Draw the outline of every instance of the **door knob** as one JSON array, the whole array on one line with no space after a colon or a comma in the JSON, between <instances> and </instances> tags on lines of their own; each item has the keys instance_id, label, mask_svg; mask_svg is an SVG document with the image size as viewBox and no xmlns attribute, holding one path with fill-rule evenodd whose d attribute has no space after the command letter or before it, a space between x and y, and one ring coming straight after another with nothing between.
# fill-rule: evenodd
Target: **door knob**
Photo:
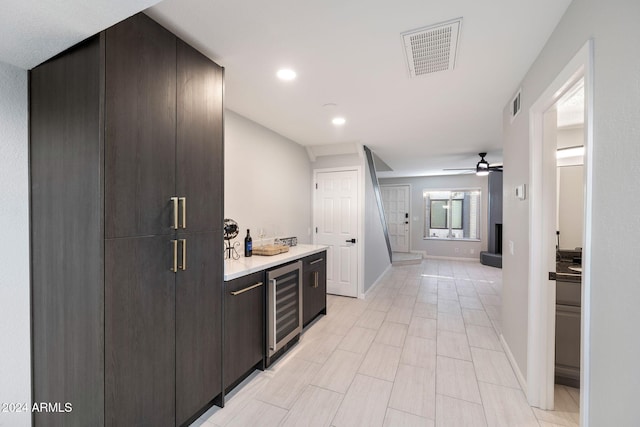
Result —
<instances>
[{"instance_id":1,"label":"door knob","mask_svg":"<svg viewBox=\"0 0 640 427\"><path fill-rule=\"evenodd\" d=\"M354 244L356 243L356 239L354 238L350 239L347 239L346 242L349 243L354 243Z\"/></svg>"}]
</instances>

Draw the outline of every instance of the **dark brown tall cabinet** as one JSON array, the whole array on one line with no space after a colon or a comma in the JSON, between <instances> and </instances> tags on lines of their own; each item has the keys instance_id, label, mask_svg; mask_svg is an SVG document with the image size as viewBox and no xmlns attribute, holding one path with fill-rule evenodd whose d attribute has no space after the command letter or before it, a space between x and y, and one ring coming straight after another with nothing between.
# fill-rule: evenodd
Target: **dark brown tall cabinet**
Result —
<instances>
[{"instance_id":1,"label":"dark brown tall cabinet","mask_svg":"<svg viewBox=\"0 0 640 427\"><path fill-rule=\"evenodd\" d=\"M30 158L31 164L33 391L34 402L71 402L74 411L65 414L35 413L34 425L63 426L108 425L171 426L184 424L222 395L222 343L223 87L223 69L211 61L141 13L76 46L30 71Z\"/></svg>"}]
</instances>

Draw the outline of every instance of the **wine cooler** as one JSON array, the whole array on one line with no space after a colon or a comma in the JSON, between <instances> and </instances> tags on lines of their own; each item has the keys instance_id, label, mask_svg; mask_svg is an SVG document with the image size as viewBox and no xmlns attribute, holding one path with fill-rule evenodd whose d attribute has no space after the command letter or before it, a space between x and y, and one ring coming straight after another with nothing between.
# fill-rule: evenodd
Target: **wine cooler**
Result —
<instances>
[{"instance_id":1,"label":"wine cooler","mask_svg":"<svg viewBox=\"0 0 640 427\"><path fill-rule=\"evenodd\" d=\"M268 307L267 354L269 359L294 338L299 335L302 329L302 261L294 262L267 272L268 285L268 296L267 301Z\"/></svg>"}]
</instances>

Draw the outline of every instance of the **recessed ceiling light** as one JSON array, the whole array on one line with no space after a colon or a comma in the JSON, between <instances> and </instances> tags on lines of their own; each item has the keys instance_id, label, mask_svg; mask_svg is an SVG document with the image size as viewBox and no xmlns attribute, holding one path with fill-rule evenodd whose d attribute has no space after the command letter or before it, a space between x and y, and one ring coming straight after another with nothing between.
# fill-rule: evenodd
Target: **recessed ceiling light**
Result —
<instances>
[{"instance_id":1,"label":"recessed ceiling light","mask_svg":"<svg viewBox=\"0 0 640 427\"><path fill-rule=\"evenodd\" d=\"M277 73L277 77L282 80L289 81L295 79L297 75L296 72L290 69L280 69Z\"/></svg>"},{"instance_id":2,"label":"recessed ceiling light","mask_svg":"<svg viewBox=\"0 0 640 427\"><path fill-rule=\"evenodd\" d=\"M345 124L346 123L346 119L342 117L336 117L332 119L332 123L337 126L340 126Z\"/></svg>"}]
</instances>

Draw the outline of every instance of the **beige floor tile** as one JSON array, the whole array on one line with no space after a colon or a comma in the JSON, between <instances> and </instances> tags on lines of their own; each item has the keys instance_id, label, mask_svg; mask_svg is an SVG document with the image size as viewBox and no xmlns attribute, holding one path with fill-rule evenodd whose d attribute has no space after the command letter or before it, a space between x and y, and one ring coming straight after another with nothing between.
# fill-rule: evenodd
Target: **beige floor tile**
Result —
<instances>
[{"instance_id":1,"label":"beige floor tile","mask_svg":"<svg viewBox=\"0 0 640 427\"><path fill-rule=\"evenodd\" d=\"M367 427L382 426L393 384L394 383L358 374L355 378L340 406L336 415L333 420L332 425L336 427Z\"/></svg>"},{"instance_id":2,"label":"beige floor tile","mask_svg":"<svg viewBox=\"0 0 640 427\"><path fill-rule=\"evenodd\" d=\"M386 316L386 313L381 311L371 310L367 309L361 316L354 326L365 328L373 329L377 331L382 324Z\"/></svg>"},{"instance_id":3,"label":"beige floor tile","mask_svg":"<svg viewBox=\"0 0 640 427\"><path fill-rule=\"evenodd\" d=\"M437 383L436 387L437 393L467 401L482 404L479 391L474 366L471 362L446 357L438 356L437 361L437 368L436 373Z\"/></svg>"},{"instance_id":4,"label":"beige floor tile","mask_svg":"<svg viewBox=\"0 0 640 427\"><path fill-rule=\"evenodd\" d=\"M425 368L400 364L393 387L393 391L389 403L389 407L416 415L431 419L435 419L435 380L436 374L434 368Z\"/></svg>"},{"instance_id":5,"label":"beige floor tile","mask_svg":"<svg viewBox=\"0 0 640 427\"><path fill-rule=\"evenodd\" d=\"M421 290L418 294L417 299L416 297L416 302L419 302L431 304L437 304L438 300L437 294L426 291Z\"/></svg>"},{"instance_id":6,"label":"beige floor tile","mask_svg":"<svg viewBox=\"0 0 640 427\"><path fill-rule=\"evenodd\" d=\"M488 305L499 306L501 306L501 297L497 295L493 294L479 294L479 298L485 307Z\"/></svg>"},{"instance_id":7,"label":"beige floor tile","mask_svg":"<svg viewBox=\"0 0 640 427\"><path fill-rule=\"evenodd\" d=\"M553 423L549 423L545 421L539 420L538 419L539 426L542 427L566 427L568 426ZM576 424L575 427L578 427ZM571 427L573 427L572 425Z\"/></svg>"},{"instance_id":8,"label":"beige floor tile","mask_svg":"<svg viewBox=\"0 0 640 427\"><path fill-rule=\"evenodd\" d=\"M412 308L404 307L393 305L392 306L387 313L385 321L390 322L400 323L408 325L410 322L413 310Z\"/></svg>"},{"instance_id":9,"label":"beige floor tile","mask_svg":"<svg viewBox=\"0 0 640 427\"><path fill-rule=\"evenodd\" d=\"M408 336L414 336L422 338L436 339L437 327L437 323L435 319L424 318L422 317L417 317L414 315L409 326L408 332Z\"/></svg>"},{"instance_id":10,"label":"beige floor tile","mask_svg":"<svg viewBox=\"0 0 640 427\"><path fill-rule=\"evenodd\" d=\"M400 294L394 298L392 305L393 306L412 309L416 301L416 296L403 295L400 291Z\"/></svg>"},{"instance_id":11,"label":"beige floor tile","mask_svg":"<svg viewBox=\"0 0 640 427\"><path fill-rule=\"evenodd\" d=\"M564 386L562 386L566 389L573 399L578 407L580 404L580 389L572 387Z\"/></svg>"},{"instance_id":12,"label":"beige floor tile","mask_svg":"<svg viewBox=\"0 0 640 427\"><path fill-rule=\"evenodd\" d=\"M474 296L464 296L460 295L459 300L460 305L463 309L484 310L484 308L479 298Z\"/></svg>"},{"instance_id":13,"label":"beige floor tile","mask_svg":"<svg viewBox=\"0 0 640 427\"><path fill-rule=\"evenodd\" d=\"M436 400L436 427L486 427L487 425L482 405L442 395L437 393Z\"/></svg>"},{"instance_id":14,"label":"beige floor tile","mask_svg":"<svg viewBox=\"0 0 640 427\"><path fill-rule=\"evenodd\" d=\"M438 296L439 300L450 300L455 301L457 302L459 297L455 288L453 289L442 289L444 290L439 289L438 292Z\"/></svg>"},{"instance_id":15,"label":"beige floor tile","mask_svg":"<svg viewBox=\"0 0 640 427\"><path fill-rule=\"evenodd\" d=\"M438 283L438 291L452 290L456 291L456 285L455 280L438 280L437 285Z\"/></svg>"},{"instance_id":16,"label":"beige floor tile","mask_svg":"<svg viewBox=\"0 0 640 427\"><path fill-rule=\"evenodd\" d=\"M404 342L408 329L408 325L398 323L394 323L385 321L380 328L375 339L375 342L382 344L390 345L400 347L404 346Z\"/></svg>"},{"instance_id":17,"label":"beige floor tile","mask_svg":"<svg viewBox=\"0 0 640 427\"><path fill-rule=\"evenodd\" d=\"M567 388L561 385L555 385L554 394L554 411L545 411L537 408L533 408L534 413L538 420L565 426L578 426L580 417L578 405Z\"/></svg>"},{"instance_id":18,"label":"beige floor tile","mask_svg":"<svg viewBox=\"0 0 640 427\"><path fill-rule=\"evenodd\" d=\"M397 369L402 353L402 348L383 344L373 343L361 364L358 372L362 374L389 381L394 381Z\"/></svg>"},{"instance_id":19,"label":"beige floor tile","mask_svg":"<svg viewBox=\"0 0 640 427\"><path fill-rule=\"evenodd\" d=\"M437 355L472 361L466 334L457 333L448 331L438 331L437 336Z\"/></svg>"},{"instance_id":20,"label":"beige floor tile","mask_svg":"<svg viewBox=\"0 0 640 427\"><path fill-rule=\"evenodd\" d=\"M504 351L500 342L493 328L474 325L468 325L466 328L469 344L472 347L477 347L497 351Z\"/></svg>"},{"instance_id":21,"label":"beige floor tile","mask_svg":"<svg viewBox=\"0 0 640 427\"><path fill-rule=\"evenodd\" d=\"M393 302L393 297L375 297L369 304L368 309L386 312L389 310Z\"/></svg>"},{"instance_id":22,"label":"beige floor tile","mask_svg":"<svg viewBox=\"0 0 640 427\"><path fill-rule=\"evenodd\" d=\"M522 391L506 387L480 382L479 385L488 425L499 427L526 426L538 426L537 420Z\"/></svg>"},{"instance_id":23,"label":"beige floor tile","mask_svg":"<svg viewBox=\"0 0 640 427\"><path fill-rule=\"evenodd\" d=\"M462 300L460 298L464 297L469 298L476 298L479 302L478 295L478 294L474 286L470 283L467 283L463 285L457 285L456 288L461 302L462 304Z\"/></svg>"},{"instance_id":24,"label":"beige floor tile","mask_svg":"<svg viewBox=\"0 0 640 427\"><path fill-rule=\"evenodd\" d=\"M309 385L305 390L288 413L281 427L297 427L301 426L310 427L328 427L336 413L345 395Z\"/></svg>"},{"instance_id":25,"label":"beige floor tile","mask_svg":"<svg viewBox=\"0 0 640 427\"><path fill-rule=\"evenodd\" d=\"M214 424L221 427L225 426L248 405L253 398L261 393L266 384L270 381L270 377L261 372L256 372L248 377L247 379L237 386L227 395L224 408L214 407L209 410L201 417L211 424Z\"/></svg>"},{"instance_id":26,"label":"beige floor tile","mask_svg":"<svg viewBox=\"0 0 640 427\"><path fill-rule=\"evenodd\" d=\"M341 313L334 317L330 318L328 323L326 323L324 328L325 332L337 335L346 335L353 326L354 326L362 312L350 312L349 308L345 306L345 308Z\"/></svg>"},{"instance_id":27,"label":"beige floor tile","mask_svg":"<svg viewBox=\"0 0 640 427\"><path fill-rule=\"evenodd\" d=\"M307 360L311 362L323 364L328 359L331 354L337 347L344 337L339 335L324 332L317 335L313 340L304 343L304 344L296 353L296 357Z\"/></svg>"},{"instance_id":28,"label":"beige floor tile","mask_svg":"<svg viewBox=\"0 0 640 427\"><path fill-rule=\"evenodd\" d=\"M401 295L405 295L410 296L415 298L417 295L419 291L420 287L418 283L416 282L407 282L404 287L400 289L399 294Z\"/></svg>"},{"instance_id":29,"label":"beige floor tile","mask_svg":"<svg viewBox=\"0 0 640 427\"><path fill-rule=\"evenodd\" d=\"M437 319L437 303L436 304L427 303L423 302L416 302L413 313L414 316L433 319Z\"/></svg>"},{"instance_id":30,"label":"beige floor tile","mask_svg":"<svg viewBox=\"0 0 640 427\"><path fill-rule=\"evenodd\" d=\"M462 313L463 318L466 325L475 325L487 327L493 327L491 322L483 308L480 310L463 308Z\"/></svg>"},{"instance_id":31,"label":"beige floor tile","mask_svg":"<svg viewBox=\"0 0 640 427\"><path fill-rule=\"evenodd\" d=\"M501 307L498 306L486 305L485 310L488 316L491 320L500 320L501 318Z\"/></svg>"},{"instance_id":32,"label":"beige floor tile","mask_svg":"<svg viewBox=\"0 0 640 427\"><path fill-rule=\"evenodd\" d=\"M475 368L478 381L481 381L513 388L520 389L520 387L512 368L504 352L495 351L472 347L471 350L473 362Z\"/></svg>"},{"instance_id":33,"label":"beige floor tile","mask_svg":"<svg viewBox=\"0 0 640 427\"><path fill-rule=\"evenodd\" d=\"M474 281L474 286L478 294L482 296L483 295L495 295L496 293L491 283L476 281L475 283Z\"/></svg>"},{"instance_id":34,"label":"beige floor tile","mask_svg":"<svg viewBox=\"0 0 640 427\"><path fill-rule=\"evenodd\" d=\"M287 414L286 410L258 400L253 400L245 406L243 410L236 415L227 425L229 427L242 427L259 425L262 427L274 427L279 425Z\"/></svg>"},{"instance_id":35,"label":"beige floor tile","mask_svg":"<svg viewBox=\"0 0 640 427\"><path fill-rule=\"evenodd\" d=\"M354 326L346 335L338 346L339 349L361 354L365 354L367 352L377 333L376 330Z\"/></svg>"},{"instance_id":36,"label":"beige floor tile","mask_svg":"<svg viewBox=\"0 0 640 427\"><path fill-rule=\"evenodd\" d=\"M286 366L279 366L278 371L262 389L261 393L255 396L256 398L270 404L287 409L291 408L298 397L319 371L322 365L297 358L292 358L287 360ZM270 374L266 370L264 374Z\"/></svg>"},{"instance_id":37,"label":"beige floor tile","mask_svg":"<svg viewBox=\"0 0 640 427\"><path fill-rule=\"evenodd\" d=\"M463 318L461 313L452 313L438 312L437 321L437 331L448 331L461 333L465 333L465 327Z\"/></svg>"},{"instance_id":38,"label":"beige floor tile","mask_svg":"<svg viewBox=\"0 0 640 427\"><path fill-rule=\"evenodd\" d=\"M434 427L434 421L426 418L411 414L391 408L387 408L386 414L383 427Z\"/></svg>"},{"instance_id":39,"label":"beige floor tile","mask_svg":"<svg viewBox=\"0 0 640 427\"><path fill-rule=\"evenodd\" d=\"M436 339L428 339L411 336L407 336L404 346L400 362L401 364L421 367L435 369L436 347Z\"/></svg>"},{"instance_id":40,"label":"beige floor tile","mask_svg":"<svg viewBox=\"0 0 640 427\"><path fill-rule=\"evenodd\" d=\"M360 366L364 357L363 355L337 349L317 373L309 383L313 385L344 394L348 389Z\"/></svg>"},{"instance_id":41,"label":"beige floor tile","mask_svg":"<svg viewBox=\"0 0 640 427\"><path fill-rule=\"evenodd\" d=\"M437 307L438 308L438 312L447 313L457 314L461 314L461 308L459 303L457 300L453 300L443 299L439 296Z\"/></svg>"}]
</instances>

